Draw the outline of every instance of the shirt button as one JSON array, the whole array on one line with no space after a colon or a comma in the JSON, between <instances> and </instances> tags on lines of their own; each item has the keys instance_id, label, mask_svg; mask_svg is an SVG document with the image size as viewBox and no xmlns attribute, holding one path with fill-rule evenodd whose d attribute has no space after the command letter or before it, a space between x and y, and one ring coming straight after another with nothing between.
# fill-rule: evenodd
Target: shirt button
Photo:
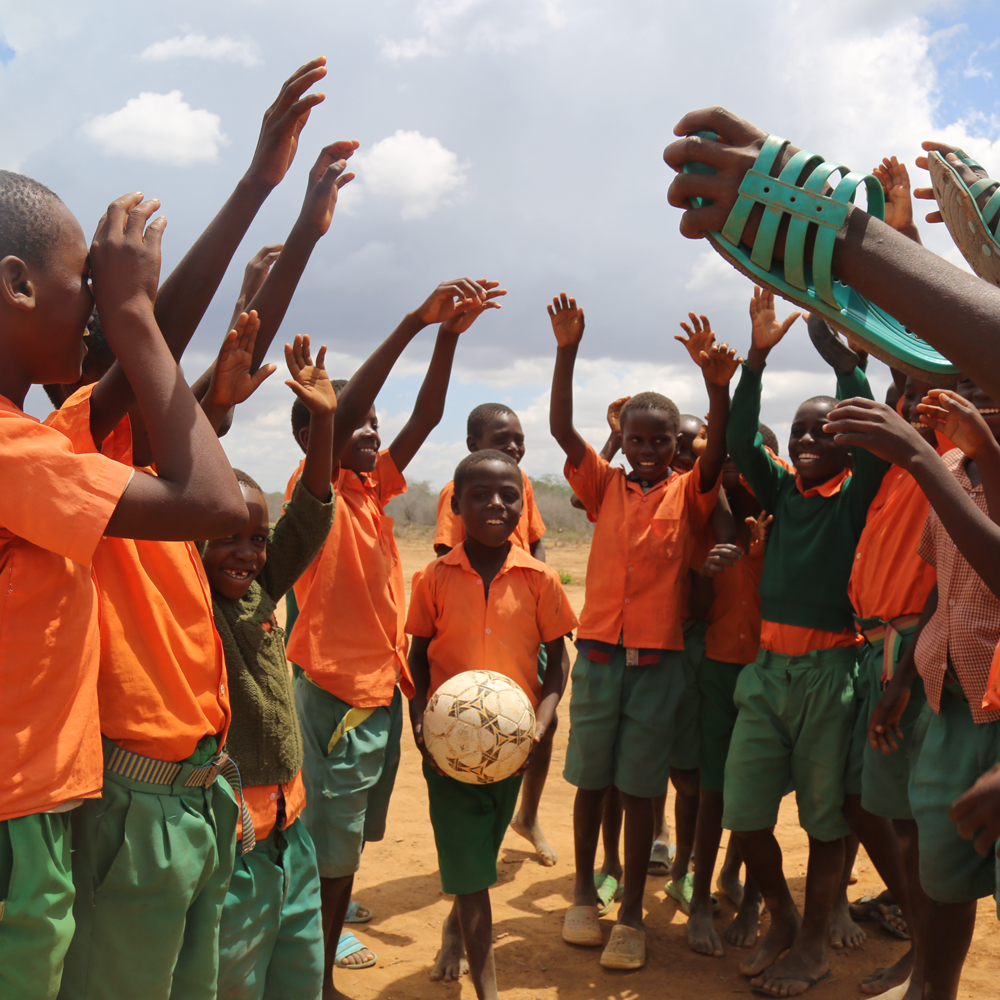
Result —
<instances>
[{"instance_id":1,"label":"shirt button","mask_svg":"<svg viewBox=\"0 0 1000 1000\"><path fill-rule=\"evenodd\" d=\"M476 582L479 586L480 585L482 584L482 580L479 578L477 578Z\"/></svg>"},{"instance_id":2,"label":"shirt button","mask_svg":"<svg viewBox=\"0 0 1000 1000\"><path fill-rule=\"evenodd\" d=\"M642 501L644 504L647 500L647 497L645 496L642 497Z\"/></svg>"},{"instance_id":3,"label":"shirt button","mask_svg":"<svg viewBox=\"0 0 1000 1000\"><path fill-rule=\"evenodd\" d=\"M746 606L748 602L745 600L742 602L743 606Z\"/></svg>"},{"instance_id":4,"label":"shirt button","mask_svg":"<svg viewBox=\"0 0 1000 1000\"><path fill-rule=\"evenodd\" d=\"M858 559L858 561L861 557L861 553L859 552L857 553L856 554L856 559Z\"/></svg>"},{"instance_id":5,"label":"shirt button","mask_svg":"<svg viewBox=\"0 0 1000 1000\"><path fill-rule=\"evenodd\" d=\"M634 568L633 566L629 566L628 569L629 572L631 572L635 569Z\"/></svg>"},{"instance_id":6,"label":"shirt button","mask_svg":"<svg viewBox=\"0 0 1000 1000\"><path fill-rule=\"evenodd\" d=\"M276 793L272 792L270 795L270 800L273 801L276 799Z\"/></svg>"},{"instance_id":7,"label":"shirt button","mask_svg":"<svg viewBox=\"0 0 1000 1000\"><path fill-rule=\"evenodd\" d=\"M626 605L630 603L630 599L626 598L624 602Z\"/></svg>"},{"instance_id":8,"label":"shirt button","mask_svg":"<svg viewBox=\"0 0 1000 1000\"><path fill-rule=\"evenodd\" d=\"M221 684L220 686L220 690L221 694L225 695L225 684Z\"/></svg>"},{"instance_id":9,"label":"shirt button","mask_svg":"<svg viewBox=\"0 0 1000 1000\"><path fill-rule=\"evenodd\" d=\"M954 599L950 599L948 603L949 603L949 606L953 606L955 605L955 601Z\"/></svg>"},{"instance_id":10,"label":"shirt button","mask_svg":"<svg viewBox=\"0 0 1000 1000\"><path fill-rule=\"evenodd\" d=\"M745 634L742 634L741 632L740 637L742 639L746 638L745 637Z\"/></svg>"},{"instance_id":11,"label":"shirt button","mask_svg":"<svg viewBox=\"0 0 1000 1000\"><path fill-rule=\"evenodd\" d=\"M491 630L488 626L485 631L486 631L486 634L491 634Z\"/></svg>"}]
</instances>

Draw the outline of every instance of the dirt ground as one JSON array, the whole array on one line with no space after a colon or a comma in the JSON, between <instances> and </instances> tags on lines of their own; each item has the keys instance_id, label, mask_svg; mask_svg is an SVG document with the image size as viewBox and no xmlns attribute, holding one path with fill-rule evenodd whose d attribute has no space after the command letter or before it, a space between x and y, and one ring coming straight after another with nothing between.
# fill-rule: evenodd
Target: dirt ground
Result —
<instances>
[{"instance_id":1,"label":"dirt ground","mask_svg":"<svg viewBox=\"0 0 1000 1000\"><path fill-rule=\"evenodd\" d=\"M728 946L723 960L694 955L687 946L684 914L665 895L663 878L649 878L646 891L648 965L635 972L611 972L598 965L599 950L574 948L560 940L561 920L571 898L573 876L572 827L573 788L561 778L568 734L568 692L556 738L549 780L540 811L541 822L560 859L554 868L542 867L526 842L510 831L500 852L499 881L492 891L498 983L503 1000L637 1000L647 997L716 1000L750 992L748 980L737 971L745 952ZM355 1000L434 1000L474 1000L475 993L466 976L460 983L433 983L428 977L450 902L441 892L424 782L419 770L419 756L404 731L402 763L390 809L386 840L368 847L353 895L374 911L372 923L352 929L379 954L377 967L336 976L340 988ZM831 952L833 978L808 993L822 1000L860 997L855 985L874 967L890 963L907 947L870 922L867 941L860 949ZM992 900L980 903L978 925L958 996L965 998L997 996L1000 967L1000 936ZM793 797L784 801L776 833L785 851L785 873L801 907L806 860L806 837L797 825ZM573 576L566 589L576 611L582 609L588 545L547 540L550 565ZM399 543L408 584L413 572L432 557L430 536L406 536ZM882 888L867 857L859 856L859 882L849 890L851 899ZM733 908L723 896L720 929L733 917ZM673 817L672 789L667 816ZM614 919L607 917L605 939Z\"/></svg>"}]
</instances>

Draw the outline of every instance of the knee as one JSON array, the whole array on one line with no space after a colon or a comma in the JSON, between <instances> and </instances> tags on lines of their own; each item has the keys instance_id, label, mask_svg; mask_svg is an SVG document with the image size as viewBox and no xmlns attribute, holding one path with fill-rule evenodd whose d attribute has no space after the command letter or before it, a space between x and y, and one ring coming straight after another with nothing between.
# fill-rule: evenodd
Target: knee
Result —
<instances>
[{"instance_id":1,"label":"knee","mask_svg":"<svg viewBox=\"0 0 1000 1000\"><path fill-rule=\"evenodd\" d=\"M670 778L678 794L690 798L697 799L700 793L700 771L696 769L685 770L670 768Z\"/></svg>"}]
</instances>

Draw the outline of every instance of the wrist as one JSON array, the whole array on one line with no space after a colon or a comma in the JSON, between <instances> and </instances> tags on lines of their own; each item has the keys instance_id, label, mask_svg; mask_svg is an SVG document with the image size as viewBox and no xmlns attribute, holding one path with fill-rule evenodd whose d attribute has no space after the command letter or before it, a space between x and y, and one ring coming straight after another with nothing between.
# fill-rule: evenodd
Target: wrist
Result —
<instances>
[{"instance_id":1,"label":"wrist","mask_svg":"<svg viewBox=\"0 0 1000 1000\"><path fill-rule=\"evenodd\" d=\"M431 324L423 318L418 310L414 310L405 315L400 325L400 330L412 337Z\"/></svg>"},{"instance_id":2,"label":"wrist","mask_svg":"<svg viewBox=\"0 0 1000 1000\"><path fill-rule=\"evenodd\" d=\"M746 359L746 362L752 370L759 374L763 369L766 363L767 358L770 352L770 348L764 348L752 345Z\"/></svg>"},{"instance_id":3,"label":"wrist","mask_svg":"<svg viewBox=\"0 0 1000 1000\"><path fill-rule=\"evenodd\" d=\"M273 190L275 186L257 176L252 166L237 184L235 195L255 200L262 204Z\"/></svg>"}]
</instances>

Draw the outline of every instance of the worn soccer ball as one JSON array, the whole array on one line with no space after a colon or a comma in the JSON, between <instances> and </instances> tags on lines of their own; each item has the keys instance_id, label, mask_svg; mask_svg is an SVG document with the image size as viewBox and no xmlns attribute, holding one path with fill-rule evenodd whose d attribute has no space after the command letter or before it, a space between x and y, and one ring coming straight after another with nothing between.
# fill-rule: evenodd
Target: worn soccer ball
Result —
<instances>
[{"instance_id":1,"label":"worn soccer ball","mask_svg":"<svg viewBox=\"0 0 1000 1000\"><path fill-rule=\"evenodd\" d=\"M461 673L445 681L432 696L424 713L423 735L425 744L433 759L445 774L465 783L489 784L511 776L522 767L531 750L536 722L531 702L520 686L508 677L492 671L474 670Z\"/></svg>"}]
</instances>

